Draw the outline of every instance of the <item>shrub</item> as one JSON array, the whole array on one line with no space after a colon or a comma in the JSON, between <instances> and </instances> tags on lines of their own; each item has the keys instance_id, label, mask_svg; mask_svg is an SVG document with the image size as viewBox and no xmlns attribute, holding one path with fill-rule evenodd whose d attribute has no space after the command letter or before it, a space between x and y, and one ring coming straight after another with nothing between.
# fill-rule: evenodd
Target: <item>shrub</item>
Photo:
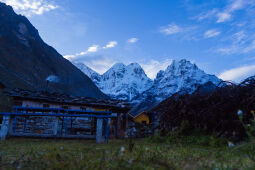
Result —
<instances>
[{"instance_id":1,"label":"shrub","mask_svg":"<svg viewBox=\"0 0 255 170\"><path fill-rule=\"evenodd\" d=\"M155 143L162 143L166 142L166 137L161 136L160 133L156 133L151 137L150 136L149 141Z\"/></svg>"}]
</instances>

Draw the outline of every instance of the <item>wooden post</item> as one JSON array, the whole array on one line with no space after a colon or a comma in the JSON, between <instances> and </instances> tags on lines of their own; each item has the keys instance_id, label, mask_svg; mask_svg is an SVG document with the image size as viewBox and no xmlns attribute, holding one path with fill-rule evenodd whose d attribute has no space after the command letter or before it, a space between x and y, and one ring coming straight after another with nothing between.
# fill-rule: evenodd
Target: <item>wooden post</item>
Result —
<instances>
[{"instance_id":1,"label":"wooden post","mask_svg":"<svg viewBox=\"0 0 255 170\"><path fill-rule=\"evenodd\" d=\"M103 118L97 118L97 122L96 133L96 142L99 143L103 143L104 142L103 131Z\"/></svg>"},{"instance_id":2,"label":"wooden post","mask_svg":"<svg viewBox=\"0 0 255 170\"><path fill-rule=\"evenodd\" d=\"M111 119L110 118L106 118L106 135L107 145L109 140L110 130L111 126L110 125Z\"/></svg>"},{"instance_id":3,"label":"wooden post","mask_svg":"<svg viewBox=\"0 0 255 170\"><path fill-rule=\"evenodd\" d=\"M128 136L127 132L129 128L128 122L129 124L128 118L129 120L128 115L127 113L125 116L126 120L124 121L126 121L125 132L125 137L129 137Z\"/></svg>"},{"instance_id":4,"label":"wooden post","mask_svg":"<svg viewBox=\"0 0 255 170\"><path fill-rule=\"evenodd\" d=\"M59 120L57 116L55 119L54 125L53 129L54 127L53 131L55 137L56 136L58 135L58 128Z\"/></svg>"},{"instance_id":5,"label":"wooden post","mask_svg":"<svg viewBox=\"0 0 255 170\"><path fill-rule=\"evenodd\" d=\"M116 130L117 138L121 138L121 119L120 114L117 114L117 126Z\"/></svg>"},{"instance_id":6,"label":"wooden post","mask_svg":"<svg viewBox=\"0 0 255 170\"><path fill-rule=\"evenodd\" d=\"M1 139L1 140L5 140L9 130L10 122L10 116L3 116L2 124L0 133Z\"/></svg>"}]
</instances>

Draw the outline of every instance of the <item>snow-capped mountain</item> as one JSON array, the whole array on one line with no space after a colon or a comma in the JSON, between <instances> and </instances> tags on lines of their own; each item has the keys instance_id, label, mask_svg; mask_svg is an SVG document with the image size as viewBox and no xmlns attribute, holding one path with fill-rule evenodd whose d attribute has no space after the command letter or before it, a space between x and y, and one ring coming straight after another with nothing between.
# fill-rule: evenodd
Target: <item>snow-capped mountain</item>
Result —
<instances>
[{"instance_id":1,"label":"snow-capped mountain","mask_svg":"<svg viewBox=\"0 0 255 170\"><path fill-rule=\"evenodd\" d=\"M113 66L106 72L102 75L100 75L85 65L81 63L74 63L74 66L75 65L88 76L92 79L102 92L115 99L128 100L132 100L134 97L150 88L152 86L153 82L152 80L148 78L144 71L139 64L135 63L132 63L128 65L127 66L121 63L118 63Z\"/></svg>"},{"instance_id":2,"label":"snow-capped mountain","mask_svg":"<svg viewBox=\"0 0 255 170\"><path fill-rule=\"evenodd\" d=\"M177 92L186 93L193 93L199 86L211 81L214 85L218 85L222 80L213 75L206 74L205 72L200 69L194 64L186 60L174 61L169 65L165 71L159 71L153 84L152 87L135 97L132 101L133 104L136 105L131 112L135 113L152 108L165 99L169 97Z\"/></svg>"},{"instance_id":3,"label":"snow-capped mountain","mask_svg":"<svg viewBox=\"0 0 255 170\"><path fill-rule=\"evenodd\" d=\"M76 62L72 62L73 64L74 65L79 69L85 74L98 86L99 86L101 79L101 75L84 64L82 63Z\"/></svg>"},{"instance_id":4,"label":"snow-capped mountain","mask_svg":"<svg viewBox=\"0 0 255 170\"><path fill-rule=\"evenodd\" d=\"M154 107L162 101L176 93L192 93L197 90L199 86L209 83L212 87L213 85L217 86L222 80L213 75L209 75L195 65L188 61L183 59L179 61L175 61L164 70L159 71L154 81L148 78L144 71L139 64L135 63L129 64L127 66L121 63L116 64L106 72L102 75L100 75L94 71L83 64L79 64L75 63L75 65L92 79L101 91L113 98L117 99L128 100L132 103L133 108L130 113L134 115L144 110L149 110Z\"/></svg>"}]
</instances>

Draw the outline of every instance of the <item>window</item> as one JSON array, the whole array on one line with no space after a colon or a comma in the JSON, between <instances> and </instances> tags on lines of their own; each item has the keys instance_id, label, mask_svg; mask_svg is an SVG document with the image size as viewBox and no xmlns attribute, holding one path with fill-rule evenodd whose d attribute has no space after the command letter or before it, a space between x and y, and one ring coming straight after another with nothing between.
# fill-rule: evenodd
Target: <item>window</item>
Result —
<instances>
[{"instance_id":1,"label":"window","mask_svg":"<svg viewBox=\"0 0 255 170\"><path fill-rule=\"evenodd\" d=\"M83 111L86 111L88 109L85 107L81 107L79 108Z\"/></svg>"},{"instance_id":2,"label":"window","mask_svg":"<svg viewBox=\"0 0 255 170\"><path fill-rule=\"evenodd\" d=\"M43 108L49 108L51 106L48 104L43 104Z\"/></svg>"},{"instance_id":3,"label":"window","mask_svg":"<svg viewBox=\"0 0 255 170\"><path fill-rule=\"evenodd\" d=\"M65 109L69 109L69 107L67 106L63 106L60 108Z\"/></svg>"},{"instance_id":4,"label":"window","mask_svg":"<svg viewBox=\"0 0 255 170\"><path fill-rule=\"evenodd\" d=\"M14 104L14 106L22 106L22 101L15 101Z\"/></svg>"}]
</instances>

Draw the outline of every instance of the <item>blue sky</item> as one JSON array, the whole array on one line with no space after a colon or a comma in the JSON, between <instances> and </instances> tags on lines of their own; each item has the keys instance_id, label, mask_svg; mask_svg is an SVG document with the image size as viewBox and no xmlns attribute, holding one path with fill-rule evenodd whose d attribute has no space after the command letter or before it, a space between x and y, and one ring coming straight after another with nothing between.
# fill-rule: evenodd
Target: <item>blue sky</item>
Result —
<instances>
[{"instance_id":1,"label":"blue sky","mask_svg":"<svg viewBox=\"0 0 255 170\"><path fill-rule=\"evenodd\" d=\"M45 41L56 49L64 56L69 59L82 62L102 74L116 62L122 62L126 64L133 62L138 62L145 70L149 77L154 78L156 74L160 69L164 69L170 64L173 59L187 59L195 63L208 73L217 75L225 80L239 81L244 78L255 74L255 1L248 0L159 0L52 0L0 0L13 6L16 12L27 16L34 26L38 29L40 34Z\"/></svg>"}]
</instances>

